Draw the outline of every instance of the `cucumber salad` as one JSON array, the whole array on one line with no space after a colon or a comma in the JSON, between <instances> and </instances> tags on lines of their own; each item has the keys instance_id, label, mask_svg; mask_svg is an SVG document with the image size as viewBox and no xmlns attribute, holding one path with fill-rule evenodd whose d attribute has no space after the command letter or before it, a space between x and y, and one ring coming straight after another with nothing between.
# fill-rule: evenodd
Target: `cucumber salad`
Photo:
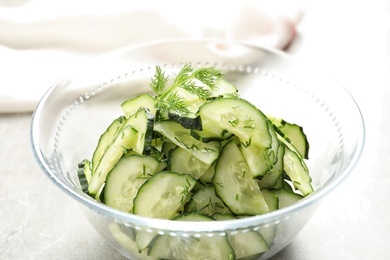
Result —
<instances>
[{"instance_id":1,"label":"cucumber salad","mask_svg":"<svg viewBox=\"0 0 390 260\"><path fill-rule=\"evenodd\" d=\"M149 85L154 94L145 93L121 103L123 113L111 123L100 137L91 159L83 159L78 166L78 176L83 191L102 203L119 210L146 217L173 220L212 221L239 218L264 214L288 206L313 192L310 175L305 162L308 158L309 144L302 127L272 115L267 115L245 99L241 98L236 87L225 79L222 72L212 67L195 69L189 65L184 65L177 74L166 75L162 68L157 66ZM161 248L166 246L162 241Z\"/></svg>"}]
</instances>

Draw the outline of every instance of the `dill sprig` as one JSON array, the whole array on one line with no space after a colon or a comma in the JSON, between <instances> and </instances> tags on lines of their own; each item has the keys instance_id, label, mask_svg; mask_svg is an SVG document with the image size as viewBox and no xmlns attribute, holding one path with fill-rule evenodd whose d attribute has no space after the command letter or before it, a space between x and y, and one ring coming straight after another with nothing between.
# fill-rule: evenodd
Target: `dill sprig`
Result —
<instances>
[{"instance_id":1,"label":"dill sprig","mask_svg":"<svg viewBox=\"0 0 390 260\"><path fill-rule=\"evenodd\" d=\"M160 110L160 113L165 114L169 113L167 112L169 111L176 114L181 114L185 115L189 113L189 110L187 104L181 96L180 96L175 92L165 98L159 98L157 104L156 103L156 108Z\"/></svg>"},{"instance_id":2,"label":"dill sprig","mask_svg":"<svg viewBox=\"0 0 390 260\"><path fill-rule=\"evenodd\" d=\"M204 100L208 99L211 95L209 91L206 89L202 87L197 86L193 81L189 80L188 80L181 85L181 87L190 93L194 95L198 96L199 99Z\"/></svg>"},{"instance_id":3,"label":"dill sprig","mask_svg":"<svg viewBox=\"0 0 390 260\"><path fill-rule=\"evenodd\" d=\"M174 113L182 115L188 115L190 112L184 98L179 95L174 89L178 87L197 97L201 100L207 100L211 95L210 91L205 87L200 86L199 82L203 83L211 89L215 87L215 81L224 75L221 72L213 67L194 69L189 64L185 64L175 77L173 80L171 85L168 85L169 79L165 74L161 67L157 66L154 76L151 80L150 87L156 94L156 108L160 111L160 115L168 115L168 113Z\"/></svg>"},{"instance_id":4,"label":"dill sprig","mask_svg":"<svg viewBox=\"0 0 390 260\"><path fill-rule=\"evenodd\" d=\"M192 76L194 69L189 65L187 64L183 66L183 67L176 76L174 81L173 85L176 86L183 84L186 81L190 79L191 79L191 74Z\"/></svg>"},{"instance_id":5,"label":"dill sprig","mask_svg":"<svg viewBox=\"0 0 390 260\"><path fill-rule=\"evenodd\" d=\"M149 87L155 92L157 96L162 94L167 85L169 78L168 76L165 76L165 74L161 67L157 65L154 76L151 80Z\"/></svg>"},{"instance_id":6,"label":"dill sprig","mask_svg":"<svg viewBox=\"0 0 390 260\"><path fill-rule=\"evenodd\" d=\"M222 72L212 67L208 67L210 68L201 68L195 71L194 70L193 77L197 79L203 83L207 85L211 88L214 88L215 86L215 81L223 76Z\"/></svg>"}]
</instances>

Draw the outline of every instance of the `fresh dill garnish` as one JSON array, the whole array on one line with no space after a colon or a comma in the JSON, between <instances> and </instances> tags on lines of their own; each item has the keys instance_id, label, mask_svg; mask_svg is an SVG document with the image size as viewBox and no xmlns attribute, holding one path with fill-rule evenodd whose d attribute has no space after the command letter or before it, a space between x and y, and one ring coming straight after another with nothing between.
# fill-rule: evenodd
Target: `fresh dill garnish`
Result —
<instances>
[{"instance_id":1,"label":"fresh dill garnish","mask_svg":"<svg viewBox=\"0 0 390 260\"><path fill-rule=\"evenodd\" d=\"M208 67L210 68L201 68L195 71L194 70L193 77L197 79L203 83L207 85L211 88L214 88L215 86L215 81L223 76L222 72L212 67Z\"/></svg>"},{"instance_id":2,"label":"fresh dill garnish","mask_svg":"<svg viewBox=\"0 0 390 260\"><path fill-rule=\"evenodd\" d=\"M158 99L158 101L156 104L156 108L159 109L160 113L164 115L164 114L168 114L168 112L172 112L172 113L185 115L189 113L189 110L186 103L182 97L180 96L175 92L165 98Z\"/></svg>"},{"instance_id":3,"label":"fresh dill garnish","mask_svg":"<svg viewBox=\"0 0 390 260\"><path fill-rule=\"evenodd\" d=\"M174 84L175 86L183 84L186 81L190 79L192 74L194 70L193 69L190 65L187 64L183 66L183 67L176 76L174 80L173 86Z\"/></svg>"},{"instance_id":4,"label":"fresh dill garnish","mask_svg":"<svg viewBox=\"0 0 390 260\"><path fill-rule=\"evenodd\" d=\"M204 100L208 99L211 96L210 91L202 87L195 85L194 81L190 80L188 80L181 85L179 86L181 87L190 93L194 95L198 96L199 99Z\"/></svg>"},{"instance_id":5,"label":"fresh dill garnish","mask_svg":"<svg viewBox=\"0 0 390 260\"><path fill-rule=\"evenodd\" d=\"M168 76L165 76L165 74L161 67L160 66L156 66L156 68L154 76L151 80L149 87L155 92L157 96L161 94L163 92L167 85L169 78Z\"/></svg>"},{"instance_id":6,"label":"fresh dill garnish","mask_svg":"<svg viewBox=\"0 0 390 260\"><path fill-rule=\"evenodd\" d=\"M189 106L185 101L185 97L183 97L177 92L177 88L181 88L200 99L201 100L206 100L211 97L210 89L214 89L216 80L217 80L223 76L222 72L212 67L195 69L186 63L183 67L173 79L171 84L168 84L169 80L160 66L156 66L155 74L151 80L150 87L156 94L156 107L159 111L162 117L166 117L169 113L173 113L181 115L187 115L190 113ZM206 86L202 86L203 83Z\"/></svg>"}]
</instances>

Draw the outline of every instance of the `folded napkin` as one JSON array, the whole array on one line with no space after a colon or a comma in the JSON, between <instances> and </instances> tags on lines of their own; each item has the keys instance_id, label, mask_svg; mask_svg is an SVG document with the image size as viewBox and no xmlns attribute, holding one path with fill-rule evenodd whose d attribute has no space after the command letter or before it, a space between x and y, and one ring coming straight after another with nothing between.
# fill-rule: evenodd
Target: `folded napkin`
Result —
<instances>
[{"instance_id":1,"label":"folded napkin","mask_svg":"<svg viewBox=\"0 0 390 260\"><path fill-rule=\"evenodd\" d=\"M284 0L276 1L242 1L238 3L223 1L195 1L190 4L186 1L136 1L141 3L123 0L108 1L102 0L7 0L0 6L0 113L23 112L31 112L43 94L61 75L73 66L124 46L162 39L187 38L204 38L233 40L258 45L284 49L289 45L296 35L296 26L302 13L296 2Z\"/></svg>"}]
</instances>

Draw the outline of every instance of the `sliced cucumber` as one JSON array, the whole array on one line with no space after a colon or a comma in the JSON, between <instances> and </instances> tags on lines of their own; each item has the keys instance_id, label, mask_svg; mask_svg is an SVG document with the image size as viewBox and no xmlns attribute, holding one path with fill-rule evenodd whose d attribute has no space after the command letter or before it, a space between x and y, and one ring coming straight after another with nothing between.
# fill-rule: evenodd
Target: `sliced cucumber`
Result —
<instances>
[{"instance_id":1,"label":"sliced cucumber","mask_svg":"<svg viewBox=\"0 0 390 260\"><path fill-rule=\"evenodd\" d=\"M139 259L150 260L156 260L159 258L155 257L149 256L147 252L147 249L143 250L139 250L135 242L132 237L133 236L129 236L124 230L122 230L118 223L110 223L109 226L109 230L111 234L114 239L119 245Z\"/></svg>"},{"instance_id":2,"label":"sliced cucumber","mask_svg":"<svg viewBox=\"0 0 390 260\"><path fill-rule=\"evenodd\" d=\"M269 246L267 242L260 233L254 231L244 232L240 232L233 235L228 235L228 240L234 251L236 259L256 259L263 253L269 251Z\"/></svg>"},{"instance_id":3,"label":"sliced cucumber","mask_svg":"<svg viewBox=\"0 0 390 260\"><path fill-rule=\"evenodd\" d=\"M122 116L115 121L109 126L107 131L101 137L97 148L94 153L92 164L97 167L92 171L92 179L88 188L89 192L92 196L96 196L105 181L107 175L126 151L130 149L135 151L140 154L150 152L150 144L153 132L153 119L147 111L146 109L138 109L136 113L126 119Z\"/></svg>"},{"instance_id":4,"label":"sliced cucumber","mask_svg":"<svg viewBox=\"0 0 390 260\"><path fill-rule=\"evenodd\" d=\"M88 193L88 185L91 180L92 176L91 170L92 172L90 160L84 159L83 161L78 164L78 168L77 172L79 181L81 188L84 193Z\"/></svg>"},{"instance_id":5,"label":"sliced cucumber","mask_svg":"<svg viewBox=\"0 0 390 260\"><path fill-rule=\"evenodd\" d=\"M171 236L168 234L157 237L151 244L148 253L150 256L157 257L160 259L226 259L235 259L234 252L228 241L226 236L215 236L211 237L205 236L198 237L176 236ZM214 221L211 218L196 214L191 214L175 219L181 221Z\"/></svg>"},{"instance_id":6,"label":"sliced cucumber","mask_svg":"<svg viewBox=\"0 0 390 260\"><path fill-rule=\"evenodd\" d=\"M190 174L193 178L198 179L210 168L210 165L205 163L197 158L186 149L179 147L177 147L170 151L169 159L170 167L170 171L182 173L186 174Z\"/></svg>"},{"instance_id":7,"label":"sliced cucumber","mask_svg":"<svg viewBox=\"0 0 390 260\"><path fill-rule=\"evenodd\" d=\"M134 214L147 217L166 219L172 219L178 214L178 210L187 202L191 192L197 181L191 176L187 174L182 174L170 172L160 172L153 175L153 177L147 180L139 189L137 195L134 200Z\"/></svg>"},{"instance_id":8,"label":"sliced cucumber","mask_svg":"<svg viewBox=\"0 0 390 260\"><path fill-rule=\"evenodd\" d=\"M275 164L267 171L265 175L260 178L259 182L258 182L261 189L266 188L281 188L283 185L283 171L284 167L283 160L285 149L284 143L279 145L278 154L278 158Z\"/></svg>"},{"instance_id":9,"label":"sliced cucumber","mask_svg":"<svg viewBox=\"0 0 390 260\"><path fill-rule=\"evenodd\" d=\"M214 221L213 219L209 217L199 213L191 212L190 213L178 216L173 220L180 221L192 221L196 222L205 221Z\"/></svg>"},{"instance_id":10,"label":"sliced cucumber","mask_svg":"<svg viewBox=\"0 0 390 260\"><path fill-rule=\"evenodd\" d=\"M109 206L127 212L133 212L133 201L137 194L139 188L152 176L166 167L166 162L161 162L151 156L144 156L133 154L131 155L122 157L117 164L108 175L106 181L104 188L104 193L105 203Z\"/></svg>"},{"instance_id":11,"label":"sliced cucumber","mask_svg":"<svg viewBox=\"0 0 390 260\"><path fill-rule=\"evenodd\" d=\"M194 212L206 215L211 216L215 213L227 214L231 214L230 210L225 206L223 202L220 198L216 196L214 186L208 186L210 187L204 186L206 187L201 188L195 193L192 195L191 200L187 203L185 208L186 212Z\"/></svg>"},{"instance_id":12,"label":"sliced cucumber","mask_svg":"<svg viewBox=\"0 0 390 260\"><path fill-rule=\"evenodd\" d=\"M159 132L171 141L171 142L188 151L194 156L205 163L210 165L218 158L220 150L220 142L214 142L204 143L201 141L197 140L190 135L190 130L183 127L179 124L175 122L166 120L168 121L159 121L154 124L154 130Z\"/></svg>"},{"instance_id":13,"label":"sliced cucumber","mask_svg":"<svg viewBox=\"0 0 390 260\"><path fill-rule=\"evenodd\" d=\"M191 129L191 130L190 134L196 139L206 143L213 141L222 141L227 140L233 136L233 134L222 130L220 134L216 134L207 130L197 130Z\"/></svg>"},{"instance_id":14,"label":"sliced cucumber","mask_svg":"<svg viewBox=\"0 0 390 260\"><path fill-rule=\"evenodd\" d=\"M210 184L212 183L212 179L214 175L215 171L216 161L214 161L206 171L199 177L199 181L203 183L207 183Z\"/></svg>"},{"instance_id":15,"label":"sliced cucumber","mask_svg":"<svg viewBox=\"0 0 390 260\"><path fill-rule=\"evenodd\" d=\"M304 159L308 159L309 155L309 143L306 135L302 127L296 124L293 124L286 121L284 119L270 116L268 116L268 117L277 128L283 133L282 136L292 144L297 149L300 154Z\"/></svg>"},{"instance_id":16,"label":"sliced cucumber","mask_svg":"<svg viewBox=\"0 0 390 260\"><path fill-rule=\"evenodd\" d=\"M149 154L148 155L153 157L157 159L159 161L166 161L166 157L165 156L160 150L153 146L151 146L151 150Z\"/></svg>"},{"instance_id":17,"label":"sliced cucumber","mask_svg":"<svg viewBox=\"0 0 390 260\"><path fill-rule=\"evenodd\" d=\"M257 215L269 212L269 209L262 193L257 183L253 178L244 157L234 141L230 141L225 145L217 162L215 173L213 179L216 193L230 210L233 213L239 215Z\"/></svg>"},{"instance_id":18,"label":"sliced cucumber","mask_svg":"<svg viewBox=\"0 0 390 260\"><path fill-rule=\"evenodd\" d=\"M214 123L216 122L205 117L201 117L202 128L202 132L192 131L192 135L197 139L201 139L203 135L207 138L213 138L217 140L221 139L224 140L226 135L226 134L231 135L233 134L226 133L228 132L218 124ZM196 136L199 134L200 138Z\"/></svg>"},{"instance_id":19,"label":"sliced cucumber","mask_svg":"<svg viewBox=\"0 0 390 260\"><path fill-rule=\"evenodd\" d=\"M273 164L269 157L267 155L267 151L263 148L253 144L252 145L246 146L242 145L240 146L242 154L243 154L248 165L250 171L253 177L263 176L272 168Z\"/></svg>"},{"instance_id":20,"label":"sliced cucumber","mask_svg":"<svg viewBox=\"0 0 390 260\"><path fill-rule=\"evenodd\" d=\"M127 149L134 147L134 142L137 136L137 132L134 128L130 126L126 126L118 133L115 139L107 149L101 158L99 163L93 175L88 187L89 194L92 196L96 196L104 183L108 174L114 167L120 159Z\"/></svg>"},{"instance_id":21,"label":"sliced cucumber","mask_svg":"<svg viewBox=\"0 0 390 260\"><path fill-rule=\"evenodd\" d=\"M132 115L136 113L140 108L144 108L148 110L150 114L154 117L156 115L155 102L155 98L149 94L140 94L134 98L127 100L121 104L121 107L123 111L125 117L128 118Z\"/></svg>"},{"instance_id":22,"label":"sliced cucumber","mask_svg":"<svg viewBox=\"0 0 390 260\"><path fill-rule=\"evenodd\" d=\"M168 115L168 119L178 123L184 127L185 128L195 130L202 130L202 126L201 121L199 116L195 117L187 117L172 113L169 113Z\"/></svg>"},{"instance_id":23,"label":"sliced cucumber","mask_svg":"<svg viewBox=\"0 0 390 260\"><path fill-rule=\"evenodd\" d=\"M139 154L149 154L151 151L151 145L153 134L154 117L149 113L147 109L143 108L140 108L132 115L127 119L126 125L130 125L137 130L137 134L135 146L134 145L133 150Z\"/></svg>"},{"instance_id":24,"label":"sliced cucumber","mask_svg":"<svg viewBox=\"0 0 390 260\"><path fill-rule=\"evenodd\" d=\"M235 259L258 259L259 255L269 250L269 245L267 241L263 237L261 234L255 231L246 232L231 234L228 233L228 238L229 242L233 249L235 254ZM212 218L218 221L229 220L233 220L238 218L230 214L216 213L212 215Z\"/></svg>"},{"instance_id":25,"label":"sliced cucumber","mask_svg":"<svg viewBox=\"0 0 390 260\"><path fill-rule=\"evenodd\" d=\"M168 158L169 158L170 154L171 151L177 147L179 147L176 144L170 141L167 141L163 142L161 150L165 157Z\"/></svg>"},{"instance_id":26,"label":"sliced cucumber","mask_svg":"<svg viewBox=\"0 0 390 260\"><path fill-rule=\"evenodd\" d=\"M100 137L96 148L93 154L91 162L92 164L92 174L95 172L97 167L100 162L101 159L107 148L111 145L115 138L122 128L126 121L126 118L123 116L121 116L116 119L109 125L107 129Z\"/></svg>"},{"instance_id":27,"label":"sliced cucumber","mask_svg":"<svg viewBox=\"0 0 390 260\"><path fill-rule=\"evenodd\" d=\"M302 195L297 194L292 191L285 188L283 188L279 189L269 190L269 192L273 193L278 199L278 209L284 208L289 206L297 202L303 198Z\"/></svg>"},{"instance_id":28,"label":"sliced cucumber","mask_svg":"<svg viewBox=\"0 0 390 260\"><path fill-rule=\"evenodd\" d=\"M227 81L226 79L222 78L218 78L214 83L214 88L213 86L210 90L211 94L211 97L216 98L214 97L219 97L228 95L237 94L238 91L235 85Z\"/></svg>"},{"instance_id":29,"label":"sliced cucumber","mask_svg":"<svg viewBox=\"0 0 390 260\"><path fill-rule=\"evenodd\" d=\"M267 148L262 147L255 144L251 144L247 145L244 143L241 144L241 149L244 156L247 162L252 173L253 177L260 177L264 176L267 172L271 171L274 165L278 159L278 151L280 144L279 139L278 141L277 135L272 125L272 123L267 120L268 128L271 139L271 146Z\"/></svg>"},{"instance_id":30,"label":"sliced cucumber","mask_svg":"<svg viewBox=\"0 0 390 260\"><path fill-rule=\"evenodd\" d=\"M224 214L217 212L215 213L211 216L214 220L220 221L223 220L233 220L237 218L234 215L230 214Z\"/></svg>"},{"instance_id":31,"label":"sliced cucumber","mask_svg":"<svg viewBox=\"0 0 390 260\"><path fill-rule=\"evenodd\" d=\"M283 158L284 164L284 170L291 180L294 186L301 192L303 196L307 196L313 192L313 188L311 184L311 178L307 167L303 159L298 152L292 150L293 147L286 146L285 153Z\"/></svg>"},{"instance_id":32,"label":"sliced cucumber","mask_svg":"<svg viewBox=\"0 0 390 260\"><path fill-rule=\"evenodd\" d=\"M268 120L264 114L252 104L245 100L240 98L218 98L208 102L201 106L197 114L201 117L202 121L207 120L234 134L239 138L241 142L247 146L253 144L263 148L270 148L272 143L272 138L269 133Z\"/></svg>"},{"instance_id":33,"label":"sliced cucumber","mask_svg":"<svg viewBox=\"0 0 390 260\"><path fill-rule=\"evenodd\" d=\"M136 233L135 237L135 241L139 251L143 251L148 249L147 248L151 243L157 236L157 231L151 231L141 230L137 230Z\"/></svg>"},{"instance_id":34,"label":"sliced cucumber","mask_svg":"<svg viewBox=\"0 0 390 260\"><path fill-rule=\"evenodd\" d=\"M267 189L262 189L262 192L266 202L270 211L274 211L278 209L279 207L279 203L278 196L274 193L271 191Z\"/></svg>"}]
</instances>

